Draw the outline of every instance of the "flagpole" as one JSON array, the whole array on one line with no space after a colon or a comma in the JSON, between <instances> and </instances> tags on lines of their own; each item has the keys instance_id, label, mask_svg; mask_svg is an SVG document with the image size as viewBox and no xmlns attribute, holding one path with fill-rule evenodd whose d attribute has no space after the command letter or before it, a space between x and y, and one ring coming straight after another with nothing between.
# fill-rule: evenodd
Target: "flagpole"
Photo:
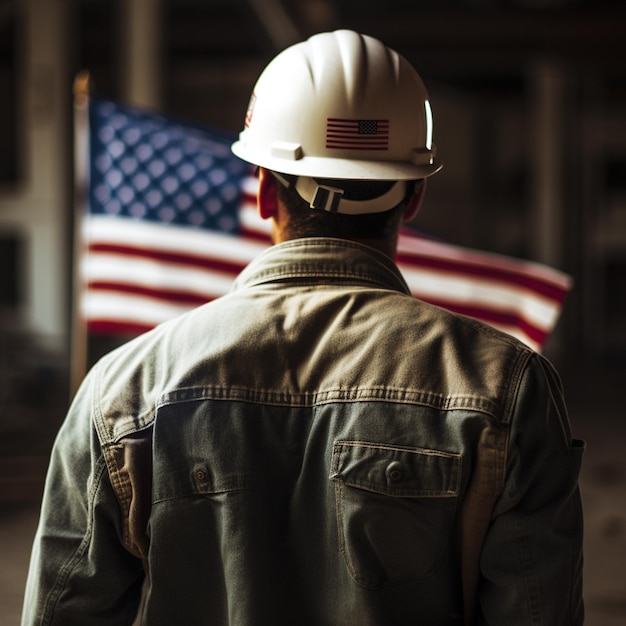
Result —
<instances>
[{"instance_id":1,"label":"flagpole","mask_svg":"<svg viewBox=\"0 0 626 626\"><path fill-rule=\"evenodd\" d=\"M70 343L71 348L70 367L70 398L75 394L87 370L88 345L87 322L82 307L85 290L83 271L85 250L85 244L83 234L84 219L87 214L88 200L89 168L89 99L90 77L88 71L81 71L76 75L73 86L74 98L74 181L73 257L71 330Z\"/></svg>"}]
</instances>

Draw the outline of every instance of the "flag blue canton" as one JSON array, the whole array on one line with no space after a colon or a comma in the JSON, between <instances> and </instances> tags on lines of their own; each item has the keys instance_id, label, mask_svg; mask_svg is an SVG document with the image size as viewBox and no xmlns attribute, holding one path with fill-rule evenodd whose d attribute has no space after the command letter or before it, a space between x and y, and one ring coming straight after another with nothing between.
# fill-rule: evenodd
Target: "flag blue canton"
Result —
<instances>
[{"instance_id":1,"label":"flag blue canton","mask_svg":"<svg viewBox=\"0 0 626 626\"><path fill-rule=\"evenodd\" d=\"M242 190L241 183L250 166L232 155L230 145L233 138L230 134L200 128L157 114L138 110L108 101L95 99L90 101L90 213L106 215L236 233L239 227L238 210Z\"/></svg>"}]
</instances>

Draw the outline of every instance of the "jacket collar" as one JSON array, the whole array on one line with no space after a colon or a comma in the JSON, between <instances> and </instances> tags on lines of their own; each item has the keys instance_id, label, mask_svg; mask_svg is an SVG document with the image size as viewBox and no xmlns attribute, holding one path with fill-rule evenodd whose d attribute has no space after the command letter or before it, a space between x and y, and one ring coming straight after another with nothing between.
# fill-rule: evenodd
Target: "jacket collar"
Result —
<instances>
[{"instance_id":1,"label":"jacket collar","mask_svg":"<svg viewBox=\"0 0 626 626\"><path fill-rule=\"evenodd\" d=\"M288 281L292 282L326 284L348 283L400 291L410 295L410 290L395 263L384 254L368 246L350 240L327 238L300 238L274 245L260 254L240 273L233 286L234 290L271 283Z\"/></svg>"}]
</instances>

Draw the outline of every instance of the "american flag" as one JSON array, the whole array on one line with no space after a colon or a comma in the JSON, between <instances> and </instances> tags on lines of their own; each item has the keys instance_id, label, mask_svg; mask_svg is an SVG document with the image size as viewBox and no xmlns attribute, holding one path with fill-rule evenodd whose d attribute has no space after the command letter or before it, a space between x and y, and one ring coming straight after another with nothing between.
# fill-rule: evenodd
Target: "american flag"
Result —
<instances>
[{"instance_id":1,"label":"american flag","mask_svg":"<svg viewBox=\"0 0 626 626\"><path fill-rule=\"evenodd\" d=\"M326 129L326 147L331 149L366 150L387 150L389 139L389 120L379 119L356 120L333 118L328 118Z\"/></svg>"},{"instance_id":2,"label":"american flag","mask_svg":"<svg viewBox=\"0 0 626 626\"><path fill-rule=\"evenodd\" d=\"M232 138L229 134L202 128L150 112L95 98L89 105L89 207L82 224L83 237L81 311L91 333L135 335L181 313L228 292L236 275L256 256L270 245L269 225L256 212L257 179L249 166L232 155L229 148ZM400 234L397 262L413 294L426 301L482 320L519 338L540 351L557 320L570 285L569 276L543 265L451 245L407 229Z\"/></svg>"}]
</instances>

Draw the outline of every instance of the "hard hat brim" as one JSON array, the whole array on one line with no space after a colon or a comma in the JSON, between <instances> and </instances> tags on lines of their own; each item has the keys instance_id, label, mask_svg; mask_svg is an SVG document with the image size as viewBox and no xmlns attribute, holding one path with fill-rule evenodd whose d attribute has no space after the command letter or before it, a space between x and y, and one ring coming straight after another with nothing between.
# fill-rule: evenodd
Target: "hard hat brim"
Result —
<instances>
[{"instance_id":1,"label":"hard hat brim","mask_svg":"<svg viewBox=\"0 0 626 626\"><path fill-rule=\"evenodd\" d=\"M315 177L342 180L387 180L391 181L410 180L416 180L428 177L439 171L444 165L435 158L430 163L418 165L401 161L393 161L357 159L351 156L333 158L309 156L304 155L299 158L291 159L272 156L264 150L255 150L246 142L240 139L232 144L231 149L234 154L243 160L266 169L289 175Z\"/></svg>"}]
</instances>

